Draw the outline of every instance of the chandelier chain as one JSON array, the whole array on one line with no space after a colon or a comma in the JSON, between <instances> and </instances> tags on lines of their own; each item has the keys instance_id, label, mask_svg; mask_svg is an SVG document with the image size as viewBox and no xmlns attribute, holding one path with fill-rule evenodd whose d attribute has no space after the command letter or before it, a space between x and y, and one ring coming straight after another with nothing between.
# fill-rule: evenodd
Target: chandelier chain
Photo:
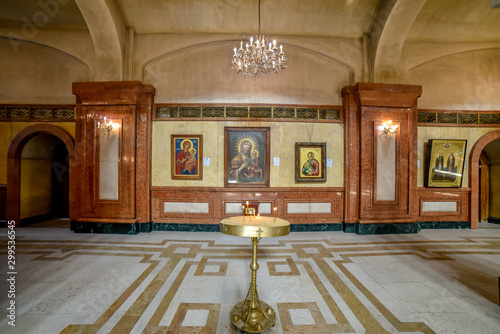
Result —
<instances>
[{"instance_id":1,"label":"chandelier chain","mask_svg":"<svg viewBox=\"0 0 500 334\"><path fill-rule=\"evenodd\" d=\"M259 0L258 9L258 21L259 25L258 32L259 36L261 33L261 0Z\"/></svg>"},{"instance_id":2,"label":"chandelier chain","mask_svg":"<svg viewBox=\"0 0 500 334\"><path fill-rule=\"evenodd\" d=\"M276 74L288 67L287 66L287 58L283 50L282 45L279 45L279 50L274 39L271 43L268 39L267 35L261 33L261 0L258 0L258 19L259 26L258 33L251 36L249 42L244 45L242 40L239 48L234 47L234 52L231 63L233 70L236 70L238 75L255 79L259 76L267 76L272 73Z\"/></svg>"}]
</instances>

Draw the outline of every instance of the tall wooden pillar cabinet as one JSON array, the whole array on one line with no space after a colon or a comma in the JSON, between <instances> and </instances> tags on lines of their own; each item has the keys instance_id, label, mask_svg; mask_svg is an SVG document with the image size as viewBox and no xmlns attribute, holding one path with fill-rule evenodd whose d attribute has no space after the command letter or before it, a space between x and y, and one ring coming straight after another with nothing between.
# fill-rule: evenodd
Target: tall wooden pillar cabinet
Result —
<instances>
[{"instance_id":1,"label":"tall wooden pillar cabinet","mask_svg":"<svg viewBox=\"0 0 500 334\"><path fill-rule=\"evenodd\" d=\"M79 82L73 84L73 92L76 96L76 170L75 177L76 191L74 205L75 219L70 223L74 232L105 232L108 228L123 233L131 233L146 232L151 225L150 199L151 169L151 121L155 91L153 87L136 82Z\"/></svg>"},{"instance_id":2,"label":"tall wooden pillar cabinet","mask_svg":"<svg viewBox=\"0 0 500 334\"><path fill-rule=\"evenodd\" d=\"M416 194L417 182L417 99L421 94L421 86L362 83L353 86L345 87L342 92L345 120L345 154L346 160L344 173L345 185L345 195L344 222L360 234L385 233L415 233L417 227L415 223L418 212L418 202Z\"/></svg>"}]
</instances>

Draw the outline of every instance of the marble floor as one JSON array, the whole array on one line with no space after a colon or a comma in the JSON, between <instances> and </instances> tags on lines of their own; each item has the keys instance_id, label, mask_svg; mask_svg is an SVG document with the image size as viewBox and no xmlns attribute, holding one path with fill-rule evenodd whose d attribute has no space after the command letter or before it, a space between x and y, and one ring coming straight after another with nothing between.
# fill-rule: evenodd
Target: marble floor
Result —
<instances>
[{"instance_id":1,"label":"marble floor","mask_svg":"<svg viewBox=\"0 0 500 334\"><path fill-rule=\"evenodd\" d=\"M214 232L156 232L132 235L74 234L63 223L16 229L16 263L15 298L6 298L11 287L7 281L7 229L0 229L2 279L0 283L1 333L240 333L229 322L229 312L234 305L245 297L250 281L251 244L249 238L234 237ZM260 297L275 309L277 323L267 333L500 333L499 279L500 273L500 225L481 223L478 230L423 230L416 234L362 236L340 232L303 232L277 238L264 238L259 242L257 283ZM9 326L8 309L10 300L15 300L15 327Z\"/></svg>"}]
</instances>

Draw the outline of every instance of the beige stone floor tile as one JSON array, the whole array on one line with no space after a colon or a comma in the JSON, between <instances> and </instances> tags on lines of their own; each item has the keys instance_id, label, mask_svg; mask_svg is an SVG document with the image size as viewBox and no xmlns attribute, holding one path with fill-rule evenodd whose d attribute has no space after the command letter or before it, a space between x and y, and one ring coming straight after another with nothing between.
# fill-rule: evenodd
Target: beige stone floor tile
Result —
<instances>
[{"instance_id":1,"label":"beige stone floor tile","mask_svg":"<svg viewBox=\"0 0 500 334\"><path fill-rule=\"evenodd\" d=\"M259 244L257 281L259 297L275 309L277 317L276 325L265 334L296 332L343 333L421 333L425 331L439 333L497 333L500 326L500 309L498 305L498 278L500 274L500 225L480 224L479 230L423 230L415 235L376 235L362 236L340 232L295 232L281 238L263 238ZM218 309L218 318L214 320L219 334L239 333L229 322L231 308L244 298L250 285L251 240L212 232L154 232L135 235L109 235L75 234L65 227L27 227L18 230L16 298L17 306L17 327L6 327L6 298L0 298L0 333L58 333L67 328L68 332L130 333L166 332L169 327L203 328L209 309ZM4 294L9 285L0 281L0 293ZM283 319L280 314L279 308L287 315Z\"/></svg>"}]
</instances>

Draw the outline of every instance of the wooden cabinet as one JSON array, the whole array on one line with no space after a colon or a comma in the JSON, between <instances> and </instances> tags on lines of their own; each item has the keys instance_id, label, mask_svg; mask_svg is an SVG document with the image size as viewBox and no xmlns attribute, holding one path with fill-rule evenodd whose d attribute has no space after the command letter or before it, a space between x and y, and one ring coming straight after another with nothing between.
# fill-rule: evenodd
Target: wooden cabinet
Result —
<instances>
[{"instance_id":1,"label":"wooden cabinet","mask_svg":"<svg viewBox=\"0 0 500 334\"><path fill-rule=\"evenodd\" d=\"M343 88L343 95L345 110L345 147L346 163L345 170L346 208L344 212L344 221L348 223L370 224L379 223L406 223L415 221L418 211L418 199L416 194L417 178L417 100L421 93L421 86L415 86L360 83L352 87ZM384 125L388 126L390 121L391 126L397 126L393 133L384 130Z\"/></svg>"},{"instance_id":2,"label":"wooden cabinet","mask_svg":"<svg viewBox=\"0 0 500 334\"><path fill-rule=\"evenodd\" d=\"M151 124L154 90L151 86L145 86L137 82L98 82L96 83L73 83L73 93L77 96L76 115L76 177L74 181L76 185L75 203L76 221L83 222L132 223L151 221L150 206ZM108 124L107 128L101 125Z\"/></svg>"}]
</instances>

